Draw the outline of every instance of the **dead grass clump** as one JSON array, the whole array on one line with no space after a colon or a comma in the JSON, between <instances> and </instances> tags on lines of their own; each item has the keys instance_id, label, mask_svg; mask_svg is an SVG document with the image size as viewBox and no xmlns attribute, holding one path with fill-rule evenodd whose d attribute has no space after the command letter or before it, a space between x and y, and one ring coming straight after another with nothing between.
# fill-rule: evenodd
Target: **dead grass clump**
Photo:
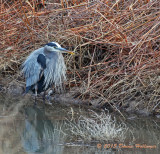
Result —
<instances>
[{"instance_id":1,"label":"dead grass clump","mask_svg":"<svg viewBox=\"0 0 160 154\"><path fill-rule=\"evenodd\" d=\"M87 141L109 141L124 141L125 137L125 134L128 129L124 123L118 123L115 118L113 119L108 113L106 116L105 112L103 112L100 114L95 113L97 112L91 111L91 113L89 117L83 116L81 115L79 119L76 121L72 121L68 120L67 125L69 127L69 131L74 135L81 138L82 140Z\"/></svg>"}]
</instances>

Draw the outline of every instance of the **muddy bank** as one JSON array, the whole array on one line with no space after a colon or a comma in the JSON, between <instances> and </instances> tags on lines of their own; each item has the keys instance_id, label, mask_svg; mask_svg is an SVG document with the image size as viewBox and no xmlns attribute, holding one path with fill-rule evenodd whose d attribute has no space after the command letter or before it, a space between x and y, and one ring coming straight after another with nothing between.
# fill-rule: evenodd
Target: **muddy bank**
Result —
<instances>
[{"instance_id":1,"label":"muddy bank","mask_svg":"<svg viewBox=\"0 0 160 154\"><path fill-rule=\"evenodd\" d=\"M54 102L63 104L67 105L69 104L78 105L87 106L92 108L96 108L99 106L97 106L90 101L86 100L83 100L75 98L75 94L78 93L79 88L77 87L78 88L73 88L69 91L70 90L67 90L64 92L60 94L58 93L54 93L54 91L51 95L51 99L50 97L51 102ZM27 94L26 95L26 96L23 95L25 91L25 83L22 81L15 80L11 79L2 79L1 77L0 88L0 92L9 94L15 96L29 97L33 97L34 99L34 94L31 92ZM43 93L38 95L38 100L41 101L42 101L43 95ZM47 92L48 92L51 90L49 89Z\"/></svg>"},{"instance_id":2,"label":"muddy bank","mask_svg":"<svg viewBox=\"0 0 160 154\"><path fill-rule=\"evenodd\" d=\"M77 97L81 89L79 87L75 87L71 89L66 89L66 91L65 92L61 94L55 93L52 94L50 98L51 102L59 103L65 105L78 105L83 106L88 108L97 109L106 109L110 111L111 112L113 111L121 114L121 112L125 112L132 117L132 115L134 115L133 117L136 117L136 115L147 116L155 116L159 118L160 118L160 116L159 112L155 111L149 111L147 108L147 106L140 105L138 101L132 100L127 102L126 101L124 106L120 106L118 100L117 101L117 106L111 102L112 103L107 103L104 105L100 105L101 99L96 99L92 100L86 99L88 100L84 100L79 97ZM9 78L3 79L5 78L1 78L0 83L0 92L2 93L6 93L10 95L26 97L29 97L34 99L34 95L31 93L30 93L25 96L23 96L23 94L25 90L25 83L21 80L13 79ZM38 101L42 102L43 101L42 96L43 98L43 94L39 94L38 99ZM139 105L138 109L137 106L137 105Z\"/></svg>"}]
</instances>

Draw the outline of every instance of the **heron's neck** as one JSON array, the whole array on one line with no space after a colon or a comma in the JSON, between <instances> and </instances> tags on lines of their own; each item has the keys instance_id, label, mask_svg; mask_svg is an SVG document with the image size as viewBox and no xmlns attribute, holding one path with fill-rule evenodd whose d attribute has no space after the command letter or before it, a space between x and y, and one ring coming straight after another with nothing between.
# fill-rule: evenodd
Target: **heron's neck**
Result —
<instances>
[{"instance_id":1,"label":"heron's neck","mask_svg":"<svg viewBox=\"0 0 160 154\"><path fill-rule=\"evenodd\" d=\"M46 55L51 53L52 51L47 50L44 46L44 54Z\"/></svg>"},{"instance_id":2,"label":"heron's neck","mask_svg":"<svg viewBox=\"0 0 160 154\"><path fill-rule=\"evenodd\" d=\"M51 51L48 50L44 48L44 55L49 58L51 58L55 55L57 55L57 52Z\"/></svg>"}]
</instances>

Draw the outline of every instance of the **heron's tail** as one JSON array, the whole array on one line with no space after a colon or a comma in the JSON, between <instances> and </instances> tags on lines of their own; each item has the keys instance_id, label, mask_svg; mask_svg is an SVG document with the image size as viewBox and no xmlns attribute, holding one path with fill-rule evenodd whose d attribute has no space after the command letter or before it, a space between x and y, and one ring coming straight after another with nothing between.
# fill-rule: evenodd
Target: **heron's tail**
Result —
<instances>
[{"instance_id":1,"label":"heron's tail","mask_svg":"<svg viewBox=\"0 0 160 154\"><path fill-rule=\"evenodd\" d=\"M28 93L31 88L31 86L27 86L29 87L26 87L25 93Z\"/></svg>"}]
</instances>

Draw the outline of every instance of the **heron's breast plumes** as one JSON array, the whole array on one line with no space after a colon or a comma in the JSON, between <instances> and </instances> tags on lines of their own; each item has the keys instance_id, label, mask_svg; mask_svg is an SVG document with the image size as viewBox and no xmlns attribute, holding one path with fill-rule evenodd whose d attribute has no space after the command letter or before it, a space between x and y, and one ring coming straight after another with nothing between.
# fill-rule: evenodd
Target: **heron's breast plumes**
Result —
<instances>
[{"instance_id":1,"label":"heron's breast plumes","mask_svg":"<svg viewBox=\"0 0 160 154\"><path fill-rule=\"evenodd\" d=\"M63 85L62 87L64 81L66 80L66 66L64 62L64 59L61 53L58 53L55 57L55 54L51 59L47 59L46 64L47 66L45 70L44 71L45 79L44 83L45 87L46 90L49 86L49 85L53 85L54 83L55 90L60 91L64 90L63 89Z\"/></svg>"}]
</instances>

